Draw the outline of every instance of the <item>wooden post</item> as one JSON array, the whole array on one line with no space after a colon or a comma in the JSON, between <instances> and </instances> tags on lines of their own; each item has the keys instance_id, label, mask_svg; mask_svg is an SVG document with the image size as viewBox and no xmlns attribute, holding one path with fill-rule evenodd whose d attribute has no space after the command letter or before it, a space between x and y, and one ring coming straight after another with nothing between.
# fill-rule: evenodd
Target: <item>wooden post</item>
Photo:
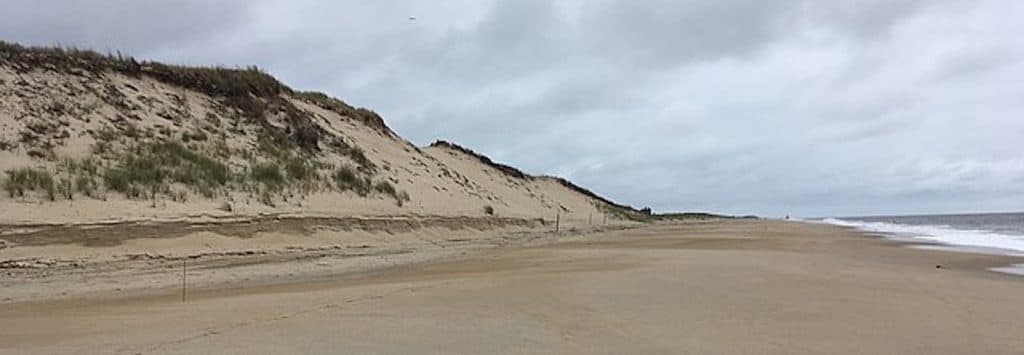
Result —
<instances>
[{"instance_id":1,"label":"wooden post","mask_svg":"<svg viewBox=\"0 0 1024 355\"><path fill-rule=\"evenodd\" d=\"M186 301L187 287L187 258L183 259L182 276L182 300L183 304Z\"/></svg>"},{"instance_id":2,"label":"wooden post","mask_svg":"<svg viewBox=\"0 0 1024 355\"><path fill-rule=\"evenodd\" d=\"M556 216L556 226L555 224L556 229L555 231L556 233L559 232L560 220L560 210L558 210Z\"/></svg>"}]
</instances>

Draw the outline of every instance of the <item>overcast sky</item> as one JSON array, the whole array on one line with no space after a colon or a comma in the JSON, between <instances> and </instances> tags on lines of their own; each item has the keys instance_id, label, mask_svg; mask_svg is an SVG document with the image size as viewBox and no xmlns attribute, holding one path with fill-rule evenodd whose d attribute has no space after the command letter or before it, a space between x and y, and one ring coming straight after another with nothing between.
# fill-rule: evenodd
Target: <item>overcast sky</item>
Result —
<instances>
[{"instance_id":1,"label":"overcast sky","mask_svg":"<svg viewBox=\"0 0 1024 355\"><path fill-rule=\"evenodd\" d=\"M1007 0L849 0L837 1L765 0L421 1L166 1L115 0L93 1L4 0L0 5L0 39L30 44L59 44L125 52L140 57L178 63L213 65L259 65L296 89L321 90L355 105L376 109L396 132L422 146L438 138L454 141L532 173L561 175L620 202L663 210L702 210L741 214L816 216L1024 210L1024 6L1024 2Z\"/></svg>"}]
</instances>

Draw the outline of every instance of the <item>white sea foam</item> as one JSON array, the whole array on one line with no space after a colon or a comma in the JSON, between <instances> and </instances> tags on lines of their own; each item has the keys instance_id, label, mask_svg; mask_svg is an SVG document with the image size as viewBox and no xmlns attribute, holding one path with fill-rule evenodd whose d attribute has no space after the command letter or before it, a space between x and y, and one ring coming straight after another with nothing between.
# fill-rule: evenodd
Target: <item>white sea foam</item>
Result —
<instances>
[{"instance_id":1,"label":"white sea foam","mask_svg":"<svg viewBox=\"0 0 1024 355\"><path fill-rule=\"evenodd\" d=\"M826 218L821 222L837 225L851 227L861 230L899 238L908 238L912 240L917 240L973 248L1001 250L1008 254L1019 255L1024 253L1024 236L1003 234L990 231L957 229L946 225L915 225L880 222L872 222Z\"/></svg>"},{"instance_id":2,"label":"white sea foam","mask_svg":"<svg viewBox=\"0 0 1024 355\"><path fill-rule=\"evenodd\" d=\"M1009 266L1003 267L990 268L990 270L1000 272L1021 276L1024 276L1024 264L1017 264Z\"/></svg>"}]
</instances>

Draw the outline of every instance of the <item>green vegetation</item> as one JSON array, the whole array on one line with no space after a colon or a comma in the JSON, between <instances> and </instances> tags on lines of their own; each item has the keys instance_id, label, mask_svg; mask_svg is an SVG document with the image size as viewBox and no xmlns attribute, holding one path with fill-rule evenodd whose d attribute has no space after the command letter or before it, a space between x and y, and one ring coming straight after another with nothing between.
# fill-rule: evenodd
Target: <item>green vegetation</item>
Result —
<instances>
[{"instance_id":1,"label":"green vegetation","mask_svg":"<svg viewBox=\"0 0 1024 355\"><path fill-rule=\"evenodd\" d=\"M190 89L214 96L233 98L242 101L251 96L264 98L276 96L283 92L292 92L289 88L255 66L242 69L233 69L217 67L191 67L170 65L149 61L138 61L132 57L116 53L101 54L95 51L73 48L51 47L28 47L0 41L0 59L23 65L14 67L26 70L33 68L44 68L69 73L76 69L94 72L112 71L134 77L147 76L165 83Z\"/></svg>"},{"instance_id":2,"label":"green vegetation","mask_svg":"<svg viewBox=\"0 0 1024 355\"><path fill-rule=\"evenodd\" d=\"M88 197L95 198L97 197L96 192L98 189L98 185L94 178L90 176L86 175L79 175L75 177L74 184L75 190L82 193Z\"/></svg>"},{"instance_id":3,"label":"green vegetation","mask_svg":"<svg viewBox=\"0 0 1024 355\"><path fill-rule=\"evenodd\" d=\"M193 141L205 141L209 139L208 135L204 132L200 130L196 130L191 132L182 132L182 141L186 143Z\"/></svg>"},{"instance_id":4,"label":"green vegetation","mask_svg":"<svg viewBox=\"0 0 1024 355\"><path fill-rule=\"evenodd\" d=\"M363 176L356 170L347 166L341 166L331 175L337 189L341 191L352 191L359 195L364 197L373 192L392 197L397 205L401 207L406 202L411 200L410 196L404 191L397 190L394 185L387 181L379 181L375 183L368 177Z\"/></svg>"},{"instance_id":5,"label":"green vegetation","mask_svg":"<svg viewBox=\"0 0 1024 355\"><path fill-rule=\"evenodd\" d=\"M273 191L279 191L283 186L285 182L285 178L278 167L272 163L258 163L251 167L249 175L253 180L263 185Z\"/></svg>"},{"instance_id":6,"label":"green vegetation","mask_svg":"<svg viewBox=\"0 0 1024 355\"><path fill-rule=\"evenodd\" d=\"M364 151L359 147L350 145L341 138L339 137L335 137L326 143L333 151L341 155L349 158L359 166L363 170L367 172L371 172L375 171L376 167L365 155Z\"/></svg>"},{"instance_id":7,"label":"green vegetation","mask_svg":"<svg viewBox=\"0 0 1024 355\"><path fill-rule=\"evenodd\" d=\"M56 198L56 188L52 174L46 170L30 168L18 168L5 171L7 177L3 185L5 190L11 198L25 196L26 192L33 191L38 191L45 192L48 199L52 201Z\"/></svg>"},{"instance_id":8,"label":"green vegetation","mask_svg":"<svg viewBox=\"0 0 1024 355\"><path fill-rule=\"evenodd\" d=\"M27 72L38 68L75 75L112 72L138 78L143 77L208 95L217 101L216 114L208 112L204 118L191 118L184 96L176 99L177 107L158 114L182 129L159 126L141 128L123 118L135 116L129 111L140 108L113 82L103 87L101 98L87 111L92 112L103 102L120 110L115 120L89 132L95 140L89 157L78 159L64 158L48 168L21 168L8 170L0 179L0 183L11 197L23 197L31 191L42 193L51 201L59 197L70 200L77 194L104 200L108 192L116 192L132 199L157 199L162 196L184 203L192 192L208 198L229 197L232 191L245 191L253 199L272 206L276 197L287 201L295 196L325 189L354 192L360 196L378 194L393 197L399 206L410 200L410 196L387 181L373 182L377 168L361 148L329 133L314 121L313 115L298 108L293 102L300 100L360 121L386 135L392 134L376 112L354 107L321 93L295 92L258 68L187 67L134 59L120 54L101 54L94 51L55 47L27 47L0 41L0 59L16 71ZM227 144L227 129L212 129L224 125L231 127L230 134L247 135L253 132L258 135L257 148L234 151ZM23 132L22 143L40 141L39 132L51 132L54 126L33 121L28 133ZM317 159L325 150L345 157L355 164L338 168ZM52 150L30 150L37 158L56 159ZM58 115L68 109L62 102L55 102L50 109ZM183 125L185 119L194 119L200 127ZM12 149L12 143L0 142L0 150Z\"/></svg>"},{"instance_id":9,"label":"green vegetation","mask_svg":"<svg viewBox=\"0 0 1024 355\"><path fill-rule=\"evenodd\" d=\"M344 166L337 169L333 175L333 179L338 189L342 191L354 191L360 196L367 196L371 190L371 181L369 178L361 177L354 169Z\"/></svg>"},{"instance_id":10,"label":"green vegetation","mask_svg":"<svg viewBox=\"0 0 1024 355\"><path fill-rule=\"evenodd\" d=\"M317 175L316 169L305 159L293 156L286 159L284 163L285 170L289 179L300 181L304 181L314 179Z\"/></svg>"},{"instance_id":11,"label":"green vegetation","mask_svg":"<svg viewBox=\"0 0 1024 355\"><path fill-rule=\"evenodd\" d=\"M750 215L746 216L734 216L700 212L683 212L681 213L670 213L654 214L652 217L658 220L698 220L721 219L758 219L759 217Z\"/></svg>"},{"instance_id":12,"label":"green vegetation","mask_svg":"<svg viewBox=\"0 0 1024 355\"><path fill-rule=\"evenodd\" d=\"M10 197L23 197L30 191L42 191L51 202L59 196L71 201L77 193L93 198L105 198L106 192L118 192L130 199L158 199L161 195L174 201L186 202L189 190L208 198L226 196L232 191L247 191L261 203L274 207L274 198L291 199L296 193L305 194L323 189L354 192L362 198L374 194L389 196L400 206L411 199L407 193L399 190L389 181L382 180L375 183L364 170L343 166L336 169L307 154L286 149L270 140L260 140L256 154L246 154L247 165L235 170L225 163L231 154L222 141L208 142L204 145L186 145L173 141L143 141L118 149L111 145L101 159L94 156L81 159L66 158L59 160L52 170L40 168L20 168L7 171L5 178L0 181ZM328 178L324 178L324 170L331 172Z\"/></svg>"},{"instance_id":13,"label":"green vegetation","mask_svg":"<svg viewBox=\"0 0 1024 355\"><path fill-rule=\"evenodd\" d=\"M387 181L380 181L374 184L374 191L381 193L391 196L397 195L397 191L391 183Z\"/></svg>"},{"instance_id":14,"label":"green vegetation","mask_svg":"<svg viewBox=\"0 0 1024 355\"><path fill-rule=\"evenodd\" d=\"M38 68L78 75L83 71L94 73L114 72L133 77L148 77L167 84L192 90L209 95L231 110L226 114L234 114L256 124L267 133L277 136L287 142L289 148L297 147L310 152L318 152L322 129L312 122L313 116L297 109L286 97L294 91L254 65L243 69L215 67L190 67L164 64L150 61L138 61L131 57L118 54L101 54L93 51L56 47L28 47L0 41L0 61L12 63L15 70L28 71ZM105 102L117 108L128 110L137 108L113 85L108 85L102 97ZM265 118L268 112L285 113L287 128L271 124ZM181 137L183 141L204 141L209 138L205 133L197 131L186 133ZM187 109L162 114L168 119L177 120L188 113ZM106 134L110 132L98 133L98 141L110 143L117 136ZM96 145L97 153L106 154L109 150L109 144ZM129 128L125 136L137 136L138 132ZM355 109L356 113L366 116L367 110Z\"/></svg>"},{"instance_id":15,"label":"green vegetation","mask_svg":"<svg viewBox=\"0 0 1024 355\"><path fill-rule=\"evenodd\" d=\"M94 138L98 141L105 142L109 142L117 140L117 132L112 129L108 127L104 127L95 132Z\"/></svg>"},{"instance_id":16,"label":"green vegetation","mask_svg":"<svg viewBox=\"0 0 1024 355\"><path fill-rule=\"evenodd\" d=\"M295 97L318 106L323 109L335 112L343 116L350 117L360 121L368 126L386 134L390 132L389 128L385 124L382 118L374 111L363 108L357 108L347 104L339 99L332 97L320 92L306 91L292 92Z\"/></svg>"},{"instance_id":17,"label":"green vegetation","mask_svg":"<svg viewBox=\"0 0 1024 355\"><path fill-rule=\"evenodd\" d=\"M665 213L653 213L649 208L635 209L625 209L614 206L604 205L598 208L617 219L643 223L649 223L661 221L705 220L720 219L756 219L759 217L753 216L734 216L697 212Z\"/></svg>"},{"instance_id":18,"label":"green vegetation","mask_svg":"<svg viewBox=\"0 0 1024 355\"><path fill-rule=\"evenodd\" d=\"M430 147L439 147L457 151L473 157L483 164L491 167L501 172L510 177L525 180L531 180L535 178L513 167L503 164L495 162L488 157L484 155L454 143L442 140L437 140L430 145Z\"/></svg>"},{"instance_id":19,"label":"green vegetation","mask_svg":"<svg viewBox=\"0 0 1024 355\"><path fill-rule=\"evenodd\" d=\"M373 185L374 191L391 197L395 200L396 204L400 207L410 200L410 196L404 191L398 191L390 182L386 181L380 181Z\"/></svg>"},{"instance_id":20,"label":"green vegetation","mask_svg":"<svg viewBox=\"0 0 1024 355\"><path fill-rule=\"evenodd\" d=\"M272 191L281 191L292 186L306 193L320 189L322 178L319 171L327 166L305 151L287 148L287 140L278 139L268 135L261 135L257 142L257 151L265 158L260 162L254 154L248 156L252 168L250 174L254 180Z\"/></svg>"},{"instance_id":21,"label":"green vegetation","mask_svg":"<svg viewBox=\"0 0 1024 355\"><path fill-rule=\"evenodd\" d=\"M57 190L61 196L68 200L72 200L75 192L74 186L71 180L67 178L61 178L58 182L57 186Z\"/></svg>"},{"instance_id":22,"label":"green vegetation","mask_svg":"<svg viewBox=\"0 0 1024 355\"><path fill-rule=\"evenodd\" d=\"M96 192L99 188L98 184L96 180L99 176L101 165L97 159L90 157L84 159L78 160L67 158L61 160L57 168L58 173L62 173L68 177L62 178L62 189L61 194L67 199L73 199L74 193L78 192L83 194L88 197L97 198Z\"/></svg>"},{"instance_id":23,"label":"green vegetation","mask_svg":"<svg viewBox=\"0 0 1024 355\"><path fill-rule=\"evenodd\" d=\"M642 213L638 210L631 208L624 208L617 205L599 204L596 206L605 213L616 219L636 222L645 223L649 223L655 221L654 217L650 215Z\"/></svg>"},{"instance_id":24,"label":"green vegetation","mask_svg":"<svg viewBox=\"0 0 1024 355\"><path fill-rule=\"evenodd\" d=\"M229 167L219 161L175 142L142 143L130 148L111 165L103 171L102 178L108 189L123 193L130 198L137 198L148 191L153 198L157 192L166 194L170 192L169 183L178 183L192 188L206 197L213 197L215 191L221 189L229 182L231 175Z\"/></svg>"}]
</instances>

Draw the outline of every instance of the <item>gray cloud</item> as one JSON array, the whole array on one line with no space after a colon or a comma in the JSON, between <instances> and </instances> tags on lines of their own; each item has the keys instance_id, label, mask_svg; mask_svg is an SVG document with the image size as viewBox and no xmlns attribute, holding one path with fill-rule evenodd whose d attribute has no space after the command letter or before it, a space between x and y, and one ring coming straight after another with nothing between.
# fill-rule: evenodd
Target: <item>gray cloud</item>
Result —
<instances>
[{"instance_id":1,"label":"gray cloud","mask_svg":"<svg viewBox=\"0 0 1024 355\"><path fill-rule=\"evenodd\" d=\"M992 0L872 0L827 3L807 0L635 1L624 0L387 2L245 1L110 1L102 6L71 1L9 1L0 6L0 37L35 44L63 43L104 49L123 49L137 55L181 63L242 65L258 63L296 88L321 90L381 112L397 132L422 145L438 138L450 139L531 172L563 175L619 201L666 210L710 210L735 213L833 215L1021 209L1024 195L1024 120L1020 120L1024 47L1008 41L1008 35L1024 31L1022 4Z\"/></svg>"},{"instance_id":2,"label":"gray cloud","mask_svg":"<svg viewBox=\"0 0 1024 355\"><path fill-rule=\"evenodd\" d=\"M0 36L24 42L48 45L74 45L104 51L122 50L132 53L143 53L162 47L169 47L231 29L252 20L247 6L242 2L186 0L168 1L111 0L102 2L11 0L0 5Z\"/></svg>"}]
</instances>

